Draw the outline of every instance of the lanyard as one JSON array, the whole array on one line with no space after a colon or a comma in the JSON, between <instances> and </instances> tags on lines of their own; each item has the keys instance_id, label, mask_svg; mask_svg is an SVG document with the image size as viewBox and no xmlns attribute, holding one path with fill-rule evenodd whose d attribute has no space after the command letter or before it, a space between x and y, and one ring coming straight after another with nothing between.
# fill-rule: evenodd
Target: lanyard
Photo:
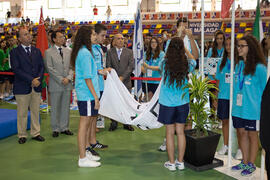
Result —
<instances>
[{"instance_id":1,"label":"lanyard","mask_svg":"<svg viewBox=\"0 0 270 180\"><path fill-rule=\"evenodd\" d=\"M221 58L223 54L224 49L223 47L220 53L219 54L217 49L218 57Z\"/></svg>"},{"instance_id":2,"label":"lanyard","mask_svg":"<svg viewBox=\"0 0 270 180\"><path fill-rule=\"evenodd\" d=\"M229 59L227 57L227 67L228 71L230 71L231 65L231 63Z\"/></svg>"},{"instance_id":3,"label":"lanyard","mask_svg":"<svg viewBox=\"0 0 270 180\"><path fill-rule=\"evenodd\" d=\"M238 75L239 83L239 87L241 91L243 88L245 78L244 74L242 80L241 79L241 73L243 65L244 64L241 64L240 69Z\"/></svg>"},{"instance_id":4,"label":"lanyard","mask_svg":"<svg viewBox=\"0 0 270 180\"><path fill-rule=\"evenodd\" d=\"M101 67L103 67L103 56L101 52L98 47L99 46L95 46L96 50L100 53L101 59Z\"/></svg>"}]
</instances>

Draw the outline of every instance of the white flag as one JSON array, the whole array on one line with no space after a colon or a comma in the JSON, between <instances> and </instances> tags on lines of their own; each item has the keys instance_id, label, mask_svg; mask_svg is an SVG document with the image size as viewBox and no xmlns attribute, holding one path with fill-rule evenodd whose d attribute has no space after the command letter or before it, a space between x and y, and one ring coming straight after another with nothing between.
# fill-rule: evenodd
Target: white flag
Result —
<instances>
[{"instance_id":1,"label":"white flag","mask_svg":"<svg viewBox=\"0 0 270 180\"><path fill-rule=\"evenodd\" d=\"M138 2L137 7L137 9L135 17L134 36L133 39L133 51L135 62L135 77L140 77L141 75L141 66L143 62L144 49L143 42L142 26L141 11L140 6L140 2ZM141 80L135 80L135 95L136 95L138 99L142 92L142 84Z\"/></svg>"}]
</instances>

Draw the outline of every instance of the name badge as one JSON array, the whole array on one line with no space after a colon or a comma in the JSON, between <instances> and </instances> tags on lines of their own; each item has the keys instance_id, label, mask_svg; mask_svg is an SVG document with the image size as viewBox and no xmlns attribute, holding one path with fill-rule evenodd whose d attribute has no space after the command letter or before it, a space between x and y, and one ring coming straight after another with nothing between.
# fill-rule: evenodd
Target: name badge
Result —
<instances>
[{"instance_id":1,"label":"name badge","mask_svg":"<svg viewBox=\"0 0 270 180\"><path fill-rule=\"evenodd\" d=\"M230 77L230 73L226 73L225 76L225 83L230 83L231 78Z\"/></svg>"},{"instance_id":2,"label":"name badge","mask_svg":"<svg viewBox=\"0 0 270 180\"><path fill-rule=\"evenodd\" d=\"M238 106L242 106L243 95L241 94L237 94L237 101L236 105Z\"/></svg>"},{"instance_id":3,"label":"name badge","mask_svg":"<svg viewBox=\"0 0 270 180\"><path fill-rule=\"evenodd\" d=\"M147 75L148 77L152 77L152 70L147 69Z\"/></svg>"},{"instance_id":4,"label":"name badge","mask_svg":"<svg viewBox=\"0 0 270 180\"><path fill-rule=\"evenodd\" d=\"M251 85L251 82L249 81L245 81L246 86L247 85Z\"/></svg>"}]
</instances>

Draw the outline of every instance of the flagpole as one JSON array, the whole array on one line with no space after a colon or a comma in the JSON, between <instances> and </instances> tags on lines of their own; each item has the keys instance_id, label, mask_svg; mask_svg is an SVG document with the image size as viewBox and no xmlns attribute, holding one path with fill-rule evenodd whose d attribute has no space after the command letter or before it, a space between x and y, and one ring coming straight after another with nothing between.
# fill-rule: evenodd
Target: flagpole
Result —
<instances>
[{"instance_id":1,"label":"flagpole","mask_svg":"<svg viewBox=\"0 0 270 180\"><path fill-rule=\"evenodd\" d=\"M201 73L200 71L203 80L204 76L204 0L202 0L201 3L201 71L200 69Z\"/></svg>"},{"instance_id":2,"label":"flagpole","mask_svg":"<svg viewBox=\"0 0 270 180\"><path fill-rule=\"evenodd\" d=\"M232 8L232 16L231 23L232 27L231 34L231 62L230 79L230 103L229 120L229 141L228 147L229 145L228 154L228 167L229 169L232 165L232 154L231 156L232 150L232 135L233 131L232 122L232 112L233 94L233 79L234 61L234 51L235 45L234 47L235 39L235 1L233 1Z\"/></svg>"}]
</instances>

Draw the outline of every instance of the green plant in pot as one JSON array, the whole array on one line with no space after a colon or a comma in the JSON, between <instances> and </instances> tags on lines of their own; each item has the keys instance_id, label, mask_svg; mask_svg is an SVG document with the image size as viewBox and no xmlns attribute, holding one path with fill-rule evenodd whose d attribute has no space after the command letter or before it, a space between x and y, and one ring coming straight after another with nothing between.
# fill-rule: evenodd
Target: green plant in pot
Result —
<instances>
[{"instance_id":1,"label":"green plant in pot","mask_svg":"<svg viewBox=\"0 0 270 180\"><path fill-rule=\"evenodd\" d=\"M217 146L221 135L214 132L208 130L213 125L217 123L213 110L208 107L207 106L209 96L216 99L216 96L209 89L217 89L214 84L212 84L208 78L203 78L194 74L190 78L190 83L183 88L189 88L190 98L190 119L193 121L194 129L189 130L185 131L186 137L186 150L184 158L186 162L195 166L203 166L209 164L213 162Z\"/></svg>"}]
</instances>

